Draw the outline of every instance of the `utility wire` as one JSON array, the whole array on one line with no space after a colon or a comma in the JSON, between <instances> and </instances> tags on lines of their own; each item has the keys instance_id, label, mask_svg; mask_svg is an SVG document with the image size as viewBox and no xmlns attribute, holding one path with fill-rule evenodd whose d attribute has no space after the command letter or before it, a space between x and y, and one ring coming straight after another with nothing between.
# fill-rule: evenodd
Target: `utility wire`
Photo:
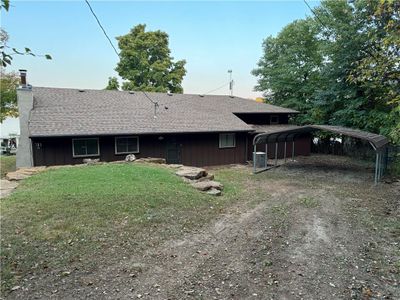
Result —
<instances>
[{"instance_id":1,"label":"utility wire","mask_svg":"<svg viewBox=\"0 0 400 300\"><path fill-rule=\"evenodd\" d=\"M114 51L119 58L119 54L105 30L97 16L91 6L88 0L85 0L85 1L89 8L92 14L96 20L99 26L103 32L105 36L108 40Z\"/></svg>"},{"instance_id":2,"label":"utility wire","mask_svg":"<svg viewBox=\"0 0 400 300\"><path fill-rule=\"evenodd\" d=\"M194 94L186 98L180 99L178 99L174 101L172 101L165 103L165 107L169 107L167 106L169 105L180 102L187 101L193 98L207 95L218 90L219 90L224 87L230 84L229 83L229 82L220 86L205 93L199 94Z\"/></svg>"},{"instance_id":3,"label":"utility wire","mask_svg":"<svg viewBox=\"0 0 400 300\"><path fill-rule=\"evenodd\" d=\"M321 25L327 29L329 28L326 26L315 12L307 2L306 0L303 0L306 5L312 13L321 24Z\"/></svg>"},{"instance_id":4,"label":"utility wire","mask_svg":"<svg viewBox=\"0 0 400 300\"><path fill-rule=\"evenodd\" d=\"M158 102L155 101L151 99L145 91L142 91L142 92L148 100L152 102L153 104L158 105Z\"/></svg>"},{"instance_id":5,"label":"utility wire","mask_svg":"<svg viewBox=\"0 0 400 300\"><path fill-rule=\"evenodd\" d=\"M310 6L307 2L306 0L303 0L306 5L307 6L318 21L326 30L330 31L329 27L324 23ZM376 60L377 60L376 56L370 51L368 50L370 49L364 48L366 49L362 49L362 51L366 51L365 52ZM329 14L325 9L324 8L325 12L327 12Z\"/></svg>"},{"instance_id":6,"label":"utility wire","mask_svg":"<svg viewBox=\"0 0 400 300\"><path fill-rule=\"evenodd\" d=\"M207 95L211 93L221 89L226 86L230 84L229 82L227 83L226 83L219 87L209 91L201 95Z\"/></svg>"}]
</instances>

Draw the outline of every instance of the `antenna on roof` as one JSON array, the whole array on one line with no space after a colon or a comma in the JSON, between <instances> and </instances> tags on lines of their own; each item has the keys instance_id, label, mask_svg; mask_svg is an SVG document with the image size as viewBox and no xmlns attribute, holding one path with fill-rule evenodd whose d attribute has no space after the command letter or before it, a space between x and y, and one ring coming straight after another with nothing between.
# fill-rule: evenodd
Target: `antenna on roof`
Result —
<instances>
[{"instance_id":1,"label":"antenna on roof","mask_svg":"<svg viewBox=\"0 0 400 300\"><path fill-rule=\"evenodd\" d=\"M142 91L142 92L145 96L154 106L154 119L158 118L157 117L157 108L159 107L159 103L156 101L155 101L149 97L145 91Z\"/></svg>"},{"instance_id":2,"label":"antenna on roof","mask_svg":"<svg viewBox=\"0 0 400 300\"><path fill-rule=\"evenodd\" d=\"M234 84L232 77L232 70L228 70L228 72L230 75L229 84L230 96L233 97L233 82Z\"/></svg>"}]
</instances>

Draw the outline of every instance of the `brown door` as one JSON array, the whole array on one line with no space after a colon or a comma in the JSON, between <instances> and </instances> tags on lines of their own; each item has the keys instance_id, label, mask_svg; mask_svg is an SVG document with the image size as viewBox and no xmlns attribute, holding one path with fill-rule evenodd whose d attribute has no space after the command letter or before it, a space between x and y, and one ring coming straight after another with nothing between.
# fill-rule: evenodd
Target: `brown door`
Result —
<instances>
[{"instance_id":1,"label":"brown door","mask_svg":"<svg viewBox=\"0 0 400 300\"><path fill-rule=\"evenodd\" d=\"M45 165L44 144L41 142L33 142L32 145L33 156L34 162L34 166L41 166Z\"/></svg>"},{"instance_id":2,"label":"brown door","mask_svg":"<svg viewBox=\"0 0 400 300\"><path fill-rule=\"evenodd\" d=\"M181 164L181 146L177 141L177 139L173 137L168 139L166 145L166 162L169 164Z\"/></svg>"}]
</instances>

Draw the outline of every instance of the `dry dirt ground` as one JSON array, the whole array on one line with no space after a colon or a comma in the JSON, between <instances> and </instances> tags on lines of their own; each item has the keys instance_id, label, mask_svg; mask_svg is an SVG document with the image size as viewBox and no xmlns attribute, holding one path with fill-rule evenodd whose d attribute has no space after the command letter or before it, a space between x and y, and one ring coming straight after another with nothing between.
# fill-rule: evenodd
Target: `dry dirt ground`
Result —
<instances>
[{"instance_id":1,"label":"dry dirt ground","mask_svg":"<svg viewBox=\"0 0 400 300\"><path fill-rule=\"evenodd\" d=\"M400 217L399 213L400 183L372 185L372 168L352 163L350 159L316 156L298 161L279 168L253 176L249 167L232 167L232 172L241 172L247 179L247 188L241 199L226 209L213 221L177 239L169 240L156 247L143 249L124 257L117 256L109 263L93 256L93 261L101 266L96 273L85 273L82 269L62 278L43 277L33 282L29 291L20 290L10 294L9 298L98 299L333 299L400 299ZM157 235L148 237L157 239Z\"/></svg>"}]
</instances>

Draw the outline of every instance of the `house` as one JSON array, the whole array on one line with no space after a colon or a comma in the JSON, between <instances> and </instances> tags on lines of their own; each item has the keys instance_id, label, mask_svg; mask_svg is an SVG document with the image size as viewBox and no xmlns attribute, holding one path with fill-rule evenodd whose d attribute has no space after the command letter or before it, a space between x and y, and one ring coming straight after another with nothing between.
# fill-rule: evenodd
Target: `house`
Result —
<instances>
[{"instance_id":1,"label":"house","mask_svg":"<svg viewBox=\"0 0 400 300\"><path fill-rule=\"evenodd\" d=\"M294 110L231 96L197 95L161 93L147 93L131 91L87 90L60 88L31 87L26 81L26 71L21 70L21 85L17 92L20 117L20 142L17 154L17 167L48 165L79 164L86 158L98 158L102 161L110 161L123 160L127 154L133 153L138 157L161 157L166 159L167 163L181 163L186 165L203 166L243 163L252 159L252 140L254 135L275 126L286 127L291 116L298 113ZM311 139L308 134L297 138L295 142L296 155L308 155L310 151ZM282 156L282 148L279 144L278 156Z\"/></svg>"},{"instance_id":2,"label":"house","mask_svg":"<svg viewBox=\"0 0 400 300\"><path fill-rule=\"evenodd\" d=\"M15 154L18 146L19 135L17 134L12 133L7 136L0 137L0 154Z\"/></svg>"}]
</instances>

